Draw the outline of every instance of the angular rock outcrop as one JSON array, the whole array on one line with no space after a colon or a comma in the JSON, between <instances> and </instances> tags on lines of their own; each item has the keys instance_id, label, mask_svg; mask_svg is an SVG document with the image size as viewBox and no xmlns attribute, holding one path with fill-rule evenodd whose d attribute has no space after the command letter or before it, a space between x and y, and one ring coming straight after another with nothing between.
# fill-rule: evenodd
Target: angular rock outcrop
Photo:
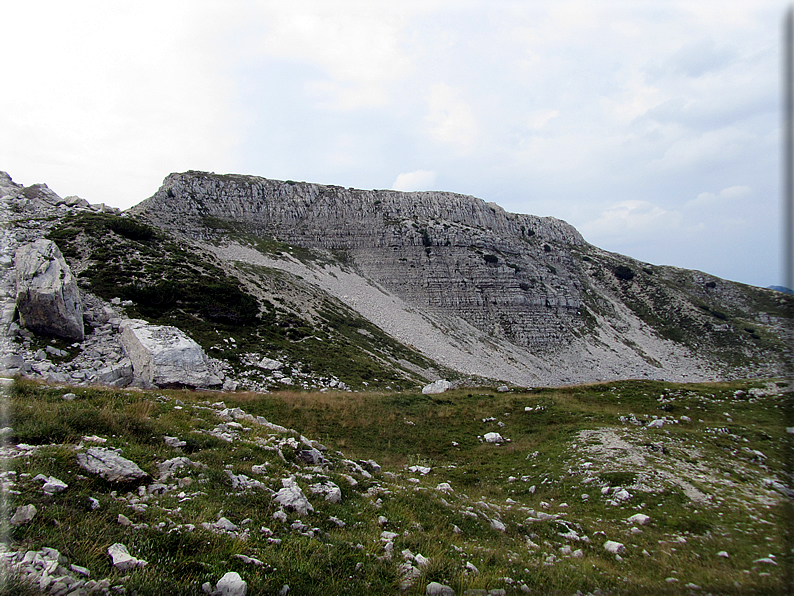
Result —
<instances>
[{"instance_id":1,"label":"angular rock outcrop","mask_svg":"<svg viewBox=\"0 0 794 596\"><path fill-rule=\"evenodd\" d=\"M121 326L121 341L132 363L135 377L145 383L161 387L174 386L206 387L222 384L222 379L213 372L208 358L200 346L177 328L169 326L150 325L144 321L132 319L124 322Z\"/></svg>"},{"instance_id":2,"label":"angular rock outcrop","mask_svg":"<svg viewBox=\"0 0 794 596\"><path fill-rule=\"evenodd\" d=\"M69 267L55 243L45 239L39 239L34 242L23 245L17 249L15 257L16 281L16 306L21 326L37 333L56 336L71 340L82 341L84 337L83 312L80 296L76 281Z\"/></svg>"}]
</instances>

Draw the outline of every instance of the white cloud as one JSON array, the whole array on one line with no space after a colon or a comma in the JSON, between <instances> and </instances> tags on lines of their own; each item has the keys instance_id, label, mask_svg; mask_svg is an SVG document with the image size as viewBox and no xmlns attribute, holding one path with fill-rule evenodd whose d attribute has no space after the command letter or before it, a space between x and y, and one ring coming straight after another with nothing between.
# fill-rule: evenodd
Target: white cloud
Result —
<instances>
[{"instance_id":1,"label":"white cloud","mask_svg":"<svg viewBox=\"0 0 794 596\"><path fill-rule=\"evenodd\" d=\"M683 219L681 213L677 211L668 211L648 201L642 200L627 200L614 205L606 209L595 219L580 226L580 230L589 241L597 243L608 238L611 242L626 243L643 239L650 234L656 235L679 229Z\"/></svg>"},{"instance_id":2,"label":"white cloud","mask_svg":"<svg viewBox=\"0 0 794 596\"><path fill-rule=\"evenodd\" d=\"M381 106L389 103L390 99L388 92L390 85L408 75L413 68L410 56L401 43L404 26L409 17L430 8L432 3L405 2L395 3L379 3L345 0L325 0L321 2L309 0L293 0L289 2L255 1L249 33L250 52L317 67L321 70L307 88L315 96L319 107L343 110Z\"/></svg>"},{"instance_id":3,"label":"white cloud","mask_svg":"<svg viewBox=\"0 0 794 596\"><path fill-rule=\"evenodd\" d=\"M461 154L467 153L474 147L477 131L475 116L471 107L460 97L460 93L445 83L436 83L430 90L428 98L428 113L426 118L431 136L440 143L452 146L453 150Z\"/></svg>"},{"instance_id":4,"label":"white cloud","mask_svg":"<svg viewBox=\"0 0 794 596\"><path fill-rule=\"evenodd\" d=\"M397 176L391 187L393 190L408 191L433 190L436 178L436 171L417 170L412 172L402 173Z\"/></svg>"},{"instance_id":5,"label":"white cloud","mask_svg":"<svg viewBox=\"0 0 794 596\"><path fill-rule=\"evenodd\" d=\"M686 203L685 207L712 207L716 205L741 199L750 195L753 190L748 186L740 185L723 188L719 193L707 192L702 192L694 199Z\"/></svg>"},{"instance_id":6,"label":"white cloud","mask_svg":"<svg viewBox=\"0 0 794 596\"><path fill-rule=\"evenodd\" d=\"M144 0L135 4L96 2L16 2L4 8L5 29L0 39L0 54L25 58L6 61L4 74L12 84L0 98L0 164L22 183L45 182L62 194L80 194L90 201L128 207L152 194L163 177L172 171L191 168L222 169L231 165L230 153L238 131L231 105L229 80L219 65L218 45L229 25L224 13L209 4L164 3Z\"/></svg>"},{"instance_id":7,"label":"white cloud","mask_svg":"<svg viewBox=\"0 0 794 596\"><path fill-rule=\"evenodd\" d=\"M650 163L651 168L661 171L677 171L690 170L710 164L717 163L727 163L741 155L745 147L755 140L755 135L744 128L739 126L729 126L723 128L696 133L688 131L668 147L661 158L654 160Z\"/></svg>"},{"instance_id":8,"label":"white cloud","mask_svg":"<svg viewBox=\"0 0 794 596\"><path fill-rule=\"evenodd\" d=\"M543 129L548 123L559 116L560 114L559 110L547 109L543 110L538 110L531 113L527 118L527 123L530 129L535 130Z\"/></svg>"}]
</instances>

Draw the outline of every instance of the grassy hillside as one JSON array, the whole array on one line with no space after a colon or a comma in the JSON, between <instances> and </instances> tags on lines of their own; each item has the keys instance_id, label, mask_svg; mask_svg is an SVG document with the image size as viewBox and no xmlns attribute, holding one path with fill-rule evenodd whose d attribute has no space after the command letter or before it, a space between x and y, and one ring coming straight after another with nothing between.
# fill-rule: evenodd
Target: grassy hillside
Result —
<instances>
[{"instance_id":1,"label":"grassy hillside","mask_svg":"<svg viewBox=\"0 0 794 596\"><path fill-rule=\"evenodd\" d=\"M402 345L350 308L299 279L281 271L250 265L221 263L207 252L134 219L105 214L83 213L65 218L48 235L60 248L78 278L81 287L108 301L116 297L134 302L126 311L128 316L142 318L154 324L174 325L184 331L212 356L226 361L237 375L267 386L266 373L252 363L263 356L277 359L302 373L307 386L323 385L317 381L335 378L354 388L401 388L426 383L425 379L413 371L439 367L411 348ZM280 243L257 242L259 250L280 254L293 248ZM271 387L280 386L273 380Z\"/></svg>"},{"instance_id":2,"label":"grassy hillside","mask_svg":"<svg viewBox=\"0 0 794 596\"><path fill-rule=\"evenodd\" d=\"M214 585L227 571L236 571L248 584L248 594L309 594L398 594L424 594L427 582L438 581L462 595L467 590L504 590L508 593L565 594L596 592L620 594L780 594L784 582L783 534L786 511L781 493L788 442L783 401L776 384L677 385L653 382L630 382L501 393L489 388L461 389L434 396L410 392L233 394L53 387L18 379L9 390L6 446L24 443L33 447L6 447L9 470L3 473L9 514L19 505L34 504L38 512L31 522L9 529L13 550L57 549L72 562L132 594L202 594L202 583ZM77 465L77 454L95 446L118 449L151 476L143 481L123 484L107 482ZM315 509L303 515L280 507L273 497L292 476ZM149 565L124 572L113 569L107 548L118 541ZM194 462L161 481L158 464L182 455ZM43 494L39 473L69 484L62 493ZM331 483L342 490L337 504L310 489ZM38 593L12 577L6 593ZM604 550L607 540L623 543L625 550L617 556ZM324 462L310 462L309 443L321 451ZM639 512L651 518L647 525L627 520ZM165 436L185 441L181 448L166 445ZM223 531L213 526L222 518L234 524ZM486 433L498 433L504 441L488 443Z\"/></svg>"}]
</instances>

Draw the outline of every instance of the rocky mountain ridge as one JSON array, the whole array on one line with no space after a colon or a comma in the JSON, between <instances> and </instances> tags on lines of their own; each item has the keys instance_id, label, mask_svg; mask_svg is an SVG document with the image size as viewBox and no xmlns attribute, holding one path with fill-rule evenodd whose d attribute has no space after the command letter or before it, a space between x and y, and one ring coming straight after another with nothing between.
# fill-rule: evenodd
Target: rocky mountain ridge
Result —
<instances>
[{"instance_id":1,"label":"rocky mountain ridge","mask_svg":"<svg viewBox=\"0 0 794 596\"><path fill-rule=\"evenodd\" d=\"M784 348L749 339L761 325L774 337L782 330L787 302L778 294L727 281L702 273L643 263L590 246L572 226L557 219L507 213L498 206L473 197L441 192L366 191L290 181L282 182L250 176L226 176L197 172L170 175L156 194L130 211L153 224L206 245L226 260L251 259L303 276L327 277L317 270L329 268L335 262L423 313L441 319L445 328L456 329L461 322L487 335L485 342L499 342L501 355L518 347L516 368L543 371L535 377L519 373L508 380L515 382L563 382L627 376L654 376L671 379L713 378L725 374L757 374L743 365L767 360L768 352ZM297 259L302 267L259 245L255 256L239 247L271 239L325 254L326 263L319 257ZM589 373L572 375L544 368L585 366Z\"/></svg>"},{"instance_id":2,"label":"rocky mountain ridge","mask_svg":"<svg viewBox=\"0 0 794 596\"><path fill-rule=\"evenodd\" d=\"M246 176L190 172L168 176L158 193L123 214L101 205L91 206L76 197L61 198L41 184L23 188L6 176L0 180L4 257L4 352L26 361L42 351L20 350L20 337L34 347L37 338L19 336L15 303L13 254L17 247L46 236L58 244L83 291L87 324L112 336L119 332L123 318L144 319L181 329L214 358L226 386L265 389L292 384L302 387L355 386L391 387L434 380L444 376L462 382L490 379L517 385L548 385L625 378L652 378L679 381L781 376L785 369L785 329L790 325L791 298L784 294L727 281L699 272L652 265L590 246L573 227L557 219L507 213L499 207L469 196L438 192L367 191ZM77 341L67 361L74 361L81 344ZM51 363L60 375L65 372L63 363ZM91 382L93 373L84 371L82 382ZM87 332L86 341L96 343L95 335Z\"/></svg>"}]
</instances>

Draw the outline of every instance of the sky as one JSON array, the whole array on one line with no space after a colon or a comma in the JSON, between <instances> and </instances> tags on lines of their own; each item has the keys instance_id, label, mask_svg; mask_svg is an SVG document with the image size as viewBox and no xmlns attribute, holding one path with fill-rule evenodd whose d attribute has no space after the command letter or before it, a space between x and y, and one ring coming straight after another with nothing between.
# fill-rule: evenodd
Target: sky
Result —
<instances>
[{"instance_id":1,"label":"sky","mask_svg":"<svg viewBox=\"0 0 794 596\"><path fill-rule=\"evenodd\" d=\"M61 196L78 195L92 202L127 208L152 195L169 173L192 170L247 174L368 189L445 190L476 196L513 212L556 217L575 225L589 243L651 263L694 269L757 286L781 285L781 36L786 2L767 0L546 1L542 0L139 0L135 2L25 0L4 5L0 55L4 55L0 99L0 168L21 184L45 183Z\"/></svg>"}]
</instances>

